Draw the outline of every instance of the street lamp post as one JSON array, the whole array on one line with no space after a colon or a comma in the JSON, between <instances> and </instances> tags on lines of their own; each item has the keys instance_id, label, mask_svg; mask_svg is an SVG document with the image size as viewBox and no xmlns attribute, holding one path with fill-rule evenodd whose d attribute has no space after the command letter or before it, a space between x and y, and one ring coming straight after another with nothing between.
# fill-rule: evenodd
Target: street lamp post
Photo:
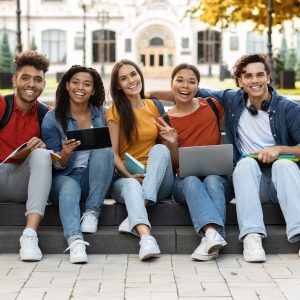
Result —
<instances>
[{"instance_id":1,"label":"street lamp post","mask_svg":"<svg viewBox=\"0 0 300 300\"><path fill-rule=\"evenodd\" d=\"M83 16L83 66L86 66L86 5L85 1L82 2Z\"/></svg>"},{"instance_id":2,"label":"street lamp post","mask_svg":"<svg viewBox=\"0 0 300 300\"><path fill-rule=\"evenodd\" d=\"M100 58L101 66L101 77L104 77L105 75L105 59L104 61L105 55L105 44L104 46L105 38L105 33L104 29L105 25L109 20L109 12L104 10L102 10L98 12L98 14L97 18L101 25L101 60Z\"/></svg>"},{"instance_id":3,"label":"street lamp post","mask_svg":"<svg viewBox=\"0 0 300 300\"><path fill-rule=\"evenodd\" d=\"M22 52L21 34L21 16L20 18L21 13L20 4L20 0L17 0L16 3L16 8L17 24L17 51L18 53Z\"/></svg>"},{"instance_id":4,"label":"street lamp post","mask_svg":"<svg viewBox=\"0 0 300 300\"><path fill-rule=\"evenodd\" d=\"M271 72L273 79L274 77L274 65L272 49L272 29L273 21L272 17L273 11L273 0L268 0L268 46L267 44L268 50L268 54L271 66Z\"/></svg>"}]
</instances>

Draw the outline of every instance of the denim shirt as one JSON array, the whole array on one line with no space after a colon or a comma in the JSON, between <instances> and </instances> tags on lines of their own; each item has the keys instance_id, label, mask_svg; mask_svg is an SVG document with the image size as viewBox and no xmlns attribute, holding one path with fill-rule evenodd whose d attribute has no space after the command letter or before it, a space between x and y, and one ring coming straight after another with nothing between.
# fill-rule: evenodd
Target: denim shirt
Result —
<instances>
[{"instance_id":1,"label":"denim shirt","mask_svg":"<svg viewBox=\"0 0 300 300\"><path fill-rule=\"evenodd\" d=\"M272 95L272 100L268 110L271 131L276 144L277 145L295 146L300 144L300 105L287 99L285 97L278 95L276 91L273 87L269 86L269 90ZM229 143L233 144L234 154L234 161L237 162L241 156L241 145L237 130L240 117L243 111L246 107L244 99L244 93L242 89L236 90L229 89L221 91L216 91L207 89L199 88L196 96L206 97L211 96L215 98L224 106L225 112L225 124L226 136Z\"/></svg>"},{"instance_id":2,"label":"denim shirt","mask_svg":"<svg viewBox=\"0 0 300 300\"><path fill-rule=\"evenodd\" d=\"M58 122L55 117L55 108L46 114L43 121L41 129L42 133L42 138L46 145L46 149L53 150L56 154L62 150L62 142L67 137L61 126ZM89 106L91 111L92 117L92 123L93 127L102 127L106 126L106 116L107 108L102 107L100 109L90 104ZM77 154L75 150L71 156L66 167L62 167L58 161L53 164L54 170L54 174L67 175L72 171ZM70 112L69 112L67 117L68 121L68 130L76 130L77 128L76 120L72 116Z\"/></svg>"}]
</instances>

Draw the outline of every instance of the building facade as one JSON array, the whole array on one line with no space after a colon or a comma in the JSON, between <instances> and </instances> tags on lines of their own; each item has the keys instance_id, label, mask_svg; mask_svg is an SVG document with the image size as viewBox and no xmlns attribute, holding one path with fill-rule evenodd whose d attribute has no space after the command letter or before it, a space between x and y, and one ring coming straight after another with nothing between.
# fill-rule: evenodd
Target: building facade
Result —
<instances>
[{"instance_id":1,"label":"building facade","mask_svg":"<svg viewBox=\"0 0 300 300\"><path fill-rule=\"evenodd\" d=\"M109 74L115 61L124 58L132 59L141 66L145 75L160 76L168 76L172 68L178 63L185 62L195 64L203 75L218 75L222 64L231 68L237 58L245 53L256 52L267 52L267 38L266 33L260 34L254 32L252 24L248 22L223 30L212 28L197 19L186 14L188 4L198 1L175 0L20 0L21 41L23 50L32 48L33 43L38 50L46 54L53 61L49 73L62 72L74 64L85 64L93 67L104 73ZM5 31L8 35L10 48L14 54L17 46L16 0L0 0L0 42ZM300 22L298 18L292 25L287 23L285 35L288 47L292 47L296 49L298 57L300 58ZM281 45L282 35L276 27L273 31L273 49L279 49Z\"/></svg>"}]
</instances>

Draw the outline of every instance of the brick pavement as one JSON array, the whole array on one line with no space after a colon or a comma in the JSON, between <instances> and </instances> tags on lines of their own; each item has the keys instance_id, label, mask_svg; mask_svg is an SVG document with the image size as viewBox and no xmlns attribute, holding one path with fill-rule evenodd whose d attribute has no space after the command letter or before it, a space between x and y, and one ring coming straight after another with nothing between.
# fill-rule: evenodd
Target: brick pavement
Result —
<instances>
[{"instance_id":1,"label":"brick pavement","mask_svg":"<svg viewBox=\"0 0 300 300\"><path fill-rule=\"evenodd\" d=\"M204 262L192 261L188 255L161 255L160 257L147 262L140 262L137 255L89 255L89 263L82 265L73 265L68 262L69 255L46 255L42 261L37 263L26 263L20 261L17 254L0 254L0 299L37 300L41 299L74 300L97 299L122 300L170 300L174 299L185 300L199 299L204 300L253 300L276 300L283 299L300 300L300 259L297 254L281 255L268 255L267 263L259 264L252 264L244 262L241 255L221 255L216 261Z\"/></svg>"}]
</instances>

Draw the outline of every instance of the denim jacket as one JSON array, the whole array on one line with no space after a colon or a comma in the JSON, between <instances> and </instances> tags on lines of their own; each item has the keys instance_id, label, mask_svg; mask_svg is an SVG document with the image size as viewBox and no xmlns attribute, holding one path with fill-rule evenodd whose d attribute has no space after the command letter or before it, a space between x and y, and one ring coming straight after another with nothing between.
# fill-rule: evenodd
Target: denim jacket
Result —
<instances>
[{"instance_id":1,"label":"denim jacket","mask_svg":"<svg viewBox=\"0 0 300 300\"><path fill-rule=\"evenodd\" d=\"M62 148L62 141L67 137L63 130L61 126L58 122L55 117L55 108L46 114L43 121L41 129L42 133L42 138L46 145L47 149L52 150L56 153L60 152ZM90 108L92 115L92 123L93 127L102 127L106 126L106 115L107 109L103 107L100 109L90 104ZM62 167L58 161L53 164L54 170L54 174L67 175L72 171L77 152L75 150L72 154L66 167ZM68 130L76 130L77 128L76 120L72 116L70 112L68 114Z\"/></svg>"},{"instance_id":2,"label":"denim jacket","mask_svg":"<svg viewBox=\"0 0 300 300\"><path fill-rule=\"evenodd\" d=\"M269 89L272 95L272 100L268 111L271 130L276 145L280 145L293 146L300 145L300 105L294 102L290 101L286 98L277 94L276 90L269 85ZM240 117L244 109L246 109L244 98L244 93L242 89L236 90L229 89L221 91L217 91L199 88L196 96L206 97L211 96L217 99L225 108L225 124L226 136L229 143L233 144L234 154L234 161L236 162L240 159L241 155L240 151L241 147L240 141L237 130Z\"/></svg>"}]
</instances>

